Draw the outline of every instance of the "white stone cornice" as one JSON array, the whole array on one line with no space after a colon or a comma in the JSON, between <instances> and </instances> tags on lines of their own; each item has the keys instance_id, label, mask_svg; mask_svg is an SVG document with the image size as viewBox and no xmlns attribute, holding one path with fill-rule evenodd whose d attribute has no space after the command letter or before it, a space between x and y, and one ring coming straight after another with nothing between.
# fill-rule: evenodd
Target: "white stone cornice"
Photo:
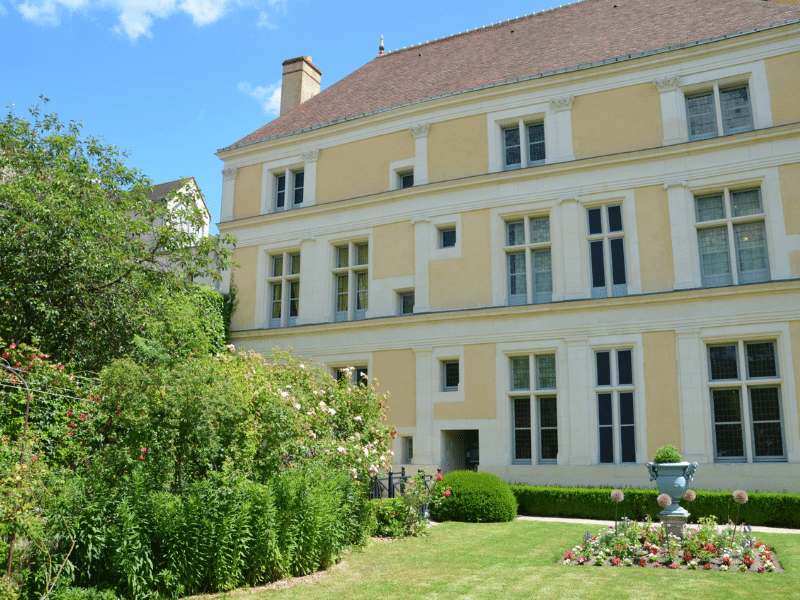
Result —
<instances>
[{"instance_id":1,"label":"white stone cornice","mask_svg":"<svg viewBox=\"0 0 800 600\"><path fill-rule=\"evenodd\" d=\"M657 88L660 93L677 90L680 82L680 76L675 75L659 78L653 81L654 84Z\"/></svg>"},{"instance_id":2,"label":"white stone cornice","mask_svg":"<svg viewBox=\"0 0 800 600\"><path fill-rule=\"evenodd\" d=\"M555 112L560 112L562 111L571 110L574 100L574 96L562 96L564 97L555 98L550 101L551 109Z\"/></svg>"},{"instance_id":3,"label":"white stone cornice","mask_svg":"<svg viewBox=\"0 0 800 600\"><path fill-rule=\"evenodd\" d=\"M684 187L684 188L688 187L686 181L682 180L675 180L671 181L663 183L663 189L668 190L673 187Z\"/></svg>"},{"instance_id":4,"label":"white stone cornice","mask_svg":"<svg viewBox=\"0 0 800 600\"><path fill-rule=\"evenodd\" d=\"M410 127L409 131L415 139L427 136L430 128L430 123L419 123Z\"/></svg>"},{"instance_id":5,"label":"white stone cornice","mask_svg":"<svg viewBox=\"0 0 800 600\"><path fill-rule=\"evenodd\" d=\"M235 179L238 169L237 167L229 167L222 170L223 179L228 180Z\"/></svg>"},{"instance_id":6,"label":"white stone cornice","mask_svg":"<svg viewBox=\"0 0 800 600\"><path fill-rule=\"evenodd\" d=\"M311 150L307 150L302 152L302 157L306 163L313 162L317 161L319 153L319 149L313 149Z\"/></svg>"}]
</instances>

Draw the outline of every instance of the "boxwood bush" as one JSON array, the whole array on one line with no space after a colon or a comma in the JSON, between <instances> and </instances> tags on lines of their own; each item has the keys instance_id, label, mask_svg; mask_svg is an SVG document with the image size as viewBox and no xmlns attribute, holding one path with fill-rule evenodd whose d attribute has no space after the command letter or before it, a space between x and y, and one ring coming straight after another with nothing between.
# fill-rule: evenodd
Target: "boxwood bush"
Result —
<instances>
[{"instance_id":1,"label":"boxwood bush","mask_svg":"<svg viewBox=\"0 0 800 600\"><path fill-rule=\"evenodd\" d=\"M438 521L485 522L503 522L513 520L517 513L517 501L508 484L491 473L467 471L455 471L449 473L434 487L429 505L431 518Z\"/></svg>"},{"instance_id":2,"label":"boxwood bush","mask_svg":"<svg viewBox=\"0 0 800 600\"><path fill-rule=\"evenodd\" d=\"M612 488L581 488L548 486L510 485L511 489L518 501L520 514L614 520L615 505L610 499ZM748 492L749 501L740 507L739 520L754 525L794 528L800 528L800 494L791 493ZM696 490L696 500L690 503L682 499L681 504L691 513L690 522L697 522L698 518L714 515L720 523L736 519L739 506L733 501L732 491L714 491ZM623 490L626 498L618 505L618 515L641 521L648 515L655 520L661 510L656 501L659 491L655 489L637 488L628 488Z\"/></svg>"}]
</instances>

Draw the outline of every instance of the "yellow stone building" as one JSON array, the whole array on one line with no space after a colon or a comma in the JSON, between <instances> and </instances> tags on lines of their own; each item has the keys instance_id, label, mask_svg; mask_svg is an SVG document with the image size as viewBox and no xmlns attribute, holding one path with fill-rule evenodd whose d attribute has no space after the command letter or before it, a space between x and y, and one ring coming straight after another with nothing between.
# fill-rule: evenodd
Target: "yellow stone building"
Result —
<instances>
[{"instance_id":1,"label":"yellow stone building","mask_svg":"<svg viewBox=\"0 0 800 600\"><path fill-rule=\"evenodd\" d=\"M233 276L240 301L232 322L235 344L257 350L292 347L295 354L326 365L333 373L353 365L391 393L389 419L396 428L395 465L489 470L508 481L544 484L638 486L648 482L644 465L664 443L678 446L686 460L700 462L694 485L703 489L800 490L800 28L800 6L760 0L587 0L378 56L347 77L319 93L321 72L307 56L284 62L282 116L217 153L224 162L221 231L238 237Z\"/></svg>"}]
</instances>

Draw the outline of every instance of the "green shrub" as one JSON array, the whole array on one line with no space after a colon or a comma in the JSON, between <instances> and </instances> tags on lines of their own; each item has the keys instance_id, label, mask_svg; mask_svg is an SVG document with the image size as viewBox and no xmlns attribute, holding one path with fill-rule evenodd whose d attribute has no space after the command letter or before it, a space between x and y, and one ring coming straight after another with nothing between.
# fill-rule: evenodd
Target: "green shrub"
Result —
<instances>
[{"instance_id":1,"label":"green shrub","mask_svg":"<svg viewBox=\"0 0 800 600\"><path fill-rule=\"evenodd\" d=\"M409 506L402 497L398 498L393 498L377 499L370 501L374 504L375 514L375 522L373 531L373 535L380 537L402 537L406 535L406 523L408 516Z\"/></svg>"},{"instance_id":2,"label":"green shrub","mask_svg":"<svg viewBox=\"0 0 800 600\"><path fill-rule=\"evenodd\" d=\"M657 450L653 460L654 463L678 463L682 461L682 456L676 447L671 445L664 445Z\"/></svg>"},{"instance_id":3,"label":"green shrub","mask_svg":"<svg viewBox=\"0 0 800 600\"><path fill-rule=\"evenodd\" d=\"M513 520L517 513L517 502L508 484L494 475L482 472L464 471L456 471L446 474L442 481L437 483L433 490L429 508L432 519L439 521L485 522L503 522Z\"/></svg>"}]
</instances>

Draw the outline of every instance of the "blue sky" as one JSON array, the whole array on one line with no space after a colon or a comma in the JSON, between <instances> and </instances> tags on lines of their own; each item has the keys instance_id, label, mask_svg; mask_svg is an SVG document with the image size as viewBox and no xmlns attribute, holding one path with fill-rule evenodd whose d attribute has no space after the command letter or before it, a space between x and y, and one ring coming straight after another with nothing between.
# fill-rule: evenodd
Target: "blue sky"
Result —
<instances>
[{"instance_id":1,"label":"blue sky","mask_svg":"<svg viewBox=\"0 0 800 600\"><path fill-rule=\"evenodd\" d=\"M104 137L106 141L131 153L126 164L141 170L156 183L193 175L204 193L215 224L219 218L223 163L213 154L276 117L283 60L309 54L322 73L322 88L328 87L376 56L381 34L389 51L557 6L552 0L527 2L463 0L459 2L408 0L399 3L305 0L0 0L0 102L4 116L10 103L20 116L43 95L51 100L45 111L58 113L63 120L83 121L85 133Z\"/></svg>"}]
</instances>

